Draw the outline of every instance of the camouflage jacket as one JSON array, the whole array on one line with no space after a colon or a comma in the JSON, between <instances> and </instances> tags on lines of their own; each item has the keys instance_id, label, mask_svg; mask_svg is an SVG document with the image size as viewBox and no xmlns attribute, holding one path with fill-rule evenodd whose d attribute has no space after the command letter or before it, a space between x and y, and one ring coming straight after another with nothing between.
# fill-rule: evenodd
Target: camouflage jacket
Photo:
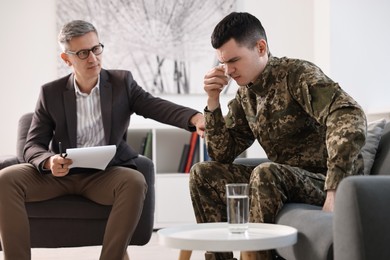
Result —
<instances>
[{"instance_id":1,"label":"camouflage jacket","mask_svg":"<svg viewBox=\"0 0 390 260\"><path fill-rule=\"evenodd\" d=\"M235 157L244 151L257 139L271 161L302 168L312 172L326 174L325 190L330 189L336 189L341 179L349 175L359 174L363 172L363 160L361 154L361 149L365 142L366 130L366 117L360 106L334 82L329 78L315 65L307 61L285 58L277 58L271 56L266 67L259 77L252 85L239 87L235 97L228 105L229 110L227 115L223 117L220 107L212 112L205 109L206 127L206 142L210 157L217 161L231 163Z\"/></svg>"}]
</instances>

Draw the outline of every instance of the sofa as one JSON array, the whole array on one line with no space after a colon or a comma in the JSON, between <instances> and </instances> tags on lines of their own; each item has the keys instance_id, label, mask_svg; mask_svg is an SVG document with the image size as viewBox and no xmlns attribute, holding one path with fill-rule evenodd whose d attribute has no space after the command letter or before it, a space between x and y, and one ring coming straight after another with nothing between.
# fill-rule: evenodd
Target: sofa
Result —
<instances>
[{"instance_id":1,"label":"sofa","mask_svg":"<svg viewBox=\"0 0 390 260\"><path fill-rule=\"evenodd\" d=\"M333 213L323 212L321 207L306 204L294 203L286 203L277 216L275 223L295 227L298 231L298 241L294 245L276 250L280 258L288 260L337 260L390 259L390 247L386 247L390 237L390 209L384 206L390 204L390 177L384 175L390 175L390 114L368 115L369 124L366 144L363 155L366 165L365 169L367 175L347 177L341 182L336 194L335 209ZM266 159L238 158L235 163L251 165L257 165ZM360 255L364 251L374 253L374 249L385 252L385 257L379 258ZM352 257L346 257L352 250L356 252ZM375 222L375 229L371 229L371 222ZM383 229L385 233L381 232L381 226L387 224ZM372 214L362 214L368 210ZM365 248L365 243L372 245ZM356 186L361 187L361 189L354 188ZM381 116L385 119L378 120ZM375 214L379 212L385 215Z\"/></svg>"},{"instance_id":2,"label":"sofa","mask_svg":"<svg viewBox=\"0 0 390 260\"><path fill-rule=\"evenodd\" d=\"M41 202L30 202L25 204L30 224L31 244L33 248L42 247L48 248L65 247L92 246L102 244L106 223L111 210L111 206L100 205L78 195L68 195ZM132 239L129 243L131 245L144 245L149 242L153 231L155 202L155 171L153 162L149 159L140 155L136 160L139 172L143 173L148 184L148 188L141 217ZM24 162L23 155L23 150L28 130L30 126L32 117L32 113L27 113L20 118L18 127L17 140L17 155L5 156L0 156L0 169L15 164Z\"/></svg>"}]
</instances>

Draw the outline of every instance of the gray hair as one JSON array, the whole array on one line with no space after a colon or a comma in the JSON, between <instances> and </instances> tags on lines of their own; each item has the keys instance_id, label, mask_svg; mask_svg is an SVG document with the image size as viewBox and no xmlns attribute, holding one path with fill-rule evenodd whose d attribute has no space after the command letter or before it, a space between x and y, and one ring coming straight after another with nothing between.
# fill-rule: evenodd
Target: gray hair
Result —
<instances>
[{"instance_id":1,"label":"gray hair","mask_svg":"<svg viewBox=\"0 0 390 260\"><path fill-rule=\"evenodd\" d=\"M58 36L58 41L63 51L67 51L69 41L74 37L82 36L90 32L95 32L98 37L98 34L96 29L91 23L81 20L74 20L64 25L61 30Z\"/></svg>"}]
</instances>

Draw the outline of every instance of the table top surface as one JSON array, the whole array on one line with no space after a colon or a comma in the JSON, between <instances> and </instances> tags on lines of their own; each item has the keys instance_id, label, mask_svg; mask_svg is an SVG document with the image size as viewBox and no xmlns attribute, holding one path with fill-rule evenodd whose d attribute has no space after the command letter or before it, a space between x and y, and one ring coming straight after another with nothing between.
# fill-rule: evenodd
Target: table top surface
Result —
<instances>
[{"instance_id":1,"label":"table top surface","mask_svg":"<svg viewBox=\"0 0 390 260\"><path fill-rule=\"evenodd\" d=\"M288 246L296 243L297 239L297 231L295 228L283 225L258 223L249 223L248 231L242 234L230 234L227 223L203 223L201 224L194 224L177 226L162 229L157 232L160 245L178 249L187 250L223 251L252 251L272 249Z\"/></svg>"}]
</instances>

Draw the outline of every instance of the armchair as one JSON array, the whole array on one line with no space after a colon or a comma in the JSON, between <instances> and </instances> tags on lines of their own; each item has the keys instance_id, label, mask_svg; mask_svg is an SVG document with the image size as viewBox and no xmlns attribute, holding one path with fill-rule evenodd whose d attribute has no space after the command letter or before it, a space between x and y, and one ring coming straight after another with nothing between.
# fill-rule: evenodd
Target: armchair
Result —
<instances>
[{"instance_id":1,"label":"armchair","mask_svg":"<svg viewBox=\"0 0 390 260\"><path fill-rule=\"evenodd\" d=\"M39 202L32 202L26 203L26 208L30 224L31 244L32 248L41 247L53 248L58 247L71 247L101 245L103 240L104 232L107 220L111 210L111 206L106 206L98 204L78 195L67 195L50 200ZM134 245L144 245L149 242L153 231L155 198L155 172L153 162L149 159L140 155L136 160L139 171L144 174L148 187L143 210L141 217L132 239L129 244ZM32 112L22 116L19 121L17 137L17 156L0 156L0 169L10 165L24 162L23 157L23 149L32 118Z\"/></svg>"}]
</instances>

